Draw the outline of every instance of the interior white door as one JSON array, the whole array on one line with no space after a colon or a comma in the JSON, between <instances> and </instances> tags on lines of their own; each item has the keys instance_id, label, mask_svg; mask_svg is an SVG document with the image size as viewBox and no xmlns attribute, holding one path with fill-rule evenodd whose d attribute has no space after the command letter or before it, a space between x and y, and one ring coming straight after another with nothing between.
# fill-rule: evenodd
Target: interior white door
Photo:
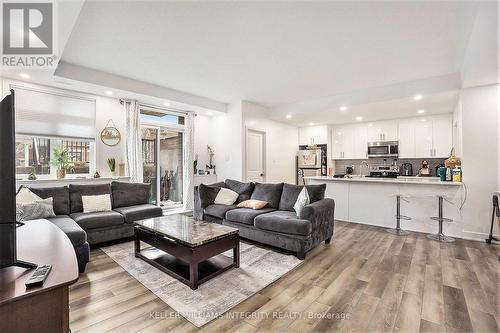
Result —
<instances>
[{"instance_id":1,"label":"interior white door","mask_svg":"<svg viewBox=\"0 0 500 333\"><path fill-rule=\"evenodd\" d=\"M248 130L246 137L246 180L254 182L264 182L265 178L265 133L251 130Z\"/></svg>"}]
</instances>

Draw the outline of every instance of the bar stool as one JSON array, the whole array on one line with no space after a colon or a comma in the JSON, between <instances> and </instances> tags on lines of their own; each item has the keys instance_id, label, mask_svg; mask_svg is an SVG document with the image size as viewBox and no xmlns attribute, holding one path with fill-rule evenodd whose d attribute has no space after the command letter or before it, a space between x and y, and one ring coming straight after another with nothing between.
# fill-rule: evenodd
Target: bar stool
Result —
<instances>
[{"instance_id":1,"label":"bar stool","mask_svg":"<svg viewBox=\"0 0 500 333\"><path fill-rule=\"evenodd\" d=\"M407 216L403 215L401 215L401 210L400 205L401 199L402 199L407 202L409 201L400 195L396 195L396 228L392 228L386 229L387 232L396 235L400 236L404 236L410 234L410 232L405 230L401 228L401 220L411 220L411 218Z\"/></svg>"},{"instance_id":2,"label":"bar stool","mask_svg":"<svg viewBox=\"0 0 500 333\"><path fill-rule=\"evenodd\" d=\"M428 233L427 238L441 242L446 242L448 243L453 242L456 240L454 238L447 236L446 237L443 233L443 222L453 222L453 220L448 218L443 217L443 201L445 200L443 196L439 194L438 199L438 216L436 217L431 217L432 220L438 221L438 223L439 229L437 234L429 234ZM451 202L447 200L447 201L451 203Z\"/></svg>"}]
</instances>

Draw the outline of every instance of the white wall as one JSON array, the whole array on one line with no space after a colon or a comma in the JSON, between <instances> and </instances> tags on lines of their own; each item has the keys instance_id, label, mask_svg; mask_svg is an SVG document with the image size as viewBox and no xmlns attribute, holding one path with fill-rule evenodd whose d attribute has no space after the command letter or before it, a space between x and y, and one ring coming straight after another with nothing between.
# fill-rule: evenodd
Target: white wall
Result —
<instances>
[{"instance_id":1,"label":"white wall","mask_svg":"<svg viewBox=\"0 0 500 333\"><path fill-rule=\"evenodd\" d=\"M213 147L215 151L215 161L217 176L218 180L230 179L243 180L243 166L242 162L243 150L242 119L241 101L228 105L227 113L217 115L212 118L212 122L211 131L209 135L213 141Z\"/></svg>"},{"instance_id":2,"label":"white wall","mask_svg":"<svg viewBox=\"0 0 500 333\"><path fill-rule=\"evenodd\" d=\"M109 176L109 169L106 162L108 158L116 158L117 170L118 172L118 163L126 163L125 150L125 139L126 135L125 131L126 127L126 118L124 110L118 99L109 98L98 96L93 96L96 100L96 169L100 172L101 176ZM106 125L109 119L112 119L121 134L121 142L116 146L110 147L104 144L100 139L100 134Z\"/></svg>"},{"instance_id":3,"label":"white wall","mask_svg":"<svg viewBox=\"0 0 500 333\"><path fill-rule=\"evenodd\" d=\"M466 51L461 73L462 79L462 88L456 114L461 127L463 178L468 190L468 196L462 212L463 228L464 237L482 239L486 237L489 232L492 206L491 199L494 191L500 189L500 93L498 61L499 57L498 48L498 4L494 2L481 2Z\"/></svg>"},{"instance_id":4,"label":"white wall","mask_svg":"<svg viewBox=\"0 0 500 333\"><path fill-rule=\"evenodd\" d=\"M204 169L207 164L209 164L209 158L207 150L207 145L209 145L213 148L214 143L213 128L212 129L213 124L212 117L201 115L196 115L194 122L194 148L195 152L198 156L198 169Z\"/></svg>"},{"instance_id":5,"label":"white wall","mask_svg":"<svg viewBox=\"0 0 500 333\"><path fill-rule=\"evenodd\" d=\"M295 159L298 149L298 128L296 127L268 119L268 110L264 107L254 103L242 101L243 121L243 126L244 136L248 130L256 130L266 133L266 160L265 181L272 183L280 182L295 183ZM245 155L243 155L243 165L245 165Z\"/></svg>"}]
</instances>

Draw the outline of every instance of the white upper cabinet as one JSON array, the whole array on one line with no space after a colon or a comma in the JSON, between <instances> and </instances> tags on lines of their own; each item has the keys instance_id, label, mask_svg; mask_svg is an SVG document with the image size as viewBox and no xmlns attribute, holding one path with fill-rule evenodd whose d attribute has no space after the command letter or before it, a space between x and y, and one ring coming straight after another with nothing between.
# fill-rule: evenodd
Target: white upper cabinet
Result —
<instances>
[{"instance_id":1,"label":"white upper cabinet","mask_svg":"<svg viewBox=\"0 0 500 333\"><path fill-rule=\"evenodd\" d=\"M334 126L332 129L332 159L363 159L367 157L367 136L366 125L362 124L361 125L355 124L357 125L350 125Z\"/></svg>"},{"instance_id":2,"label":"white upper cabinet","mask_svg":"<svg viewBox=\"0 0 500 333\"><path fill-rule=\"evenodd\" d=\"M331 145L332 159L363 159L367 158L367 143L375 141L399 141L399 158L444 158L448 156L452 147L453 128L452 123L452 114L424 117L419 117L397 120L350 124L346 125L333 126L331 130Z\"/></svg>"},{"instance_id":3,"label":"white upper cabinet","mask_svg":"<svg viewBox=\"0 0 500 333\"><path fill-rule=\"evenodd\" d=\"M432 126L432 121L431 121L424 118L420 119L415 119L415 156L413 157L420 158L429 158L433 156L433 148L432 144L433 140L432 135L433 135Z\"/></svg>"},{"instance_id":4,"label":"white upper cabinet","mask_svg":"<svg viewBox=\"0 0 500 333\"><path fill-rule=\"evenodd\" d=\"M398 130L399 136L398 134L399 148L399 158L413 158L416 156L415 145L415 121L410 119L411 120L401 120L399 123Z\"/></svg>"},{"instance_id":5,"label":"white upper cabinet","mask_svg":"<svg viewBox=\"0 0 500 333\"><path fill-rule=\"evenodd\" d=\"M448 157L450 153L453 143L452 135L453 131L452 116L437 116L432 119L433 130L432 128L433 136L433 157L442 158Z\"/></svg>"},{"instance_id":6,"label":"white upper cabinet","mask_svg":"<svg viewBox=\"0 0 500 333\"><path fill-rule=\"evenodd\" d=\"M322 126L311 126L307 127L299 128L299 145L308 145L327 144L328 140L328 130L326 125Z\"/></svg>"},{"instance_id":7,"label":"white upper cabinet","mask_svg":"<svg viewBox=\"0 0 500 333\"><path fill-rule=\"evenodd\" d=\"M380 141L398 141L398 122L395 120L388 120L386 121L380 121L368 123L367 128L367 137L369 142Z\"/></svg>"}]
</instances>

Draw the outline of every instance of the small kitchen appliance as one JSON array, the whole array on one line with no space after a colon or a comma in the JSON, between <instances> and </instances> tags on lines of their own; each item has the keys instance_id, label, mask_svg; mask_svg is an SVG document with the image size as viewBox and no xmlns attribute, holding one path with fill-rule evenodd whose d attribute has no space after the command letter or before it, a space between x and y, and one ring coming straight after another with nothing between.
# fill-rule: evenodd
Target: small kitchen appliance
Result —
<instances>
[{"instance_id":1,"label":"small kitchen appliance","mask_svg":"<svg viewBox=\"0 0 500 333\"><path fill-rule=\"evenodd\" d=\"M430 171L427 160L423 160L421 166L420 170L419 171L419 176L425 177L429 177L430 175Z\"/></svg>"},{"instance_id":2,"label":"small kitchen appliance","mask_svg":"<svg viewBox=\"0 0 500 333\"><path fill-rule=\"evenodd\" d=\"M401 172L403 176L413 176L413 167L411 163L403 163L401 166Z\"/></svg>"}]
</instances>

